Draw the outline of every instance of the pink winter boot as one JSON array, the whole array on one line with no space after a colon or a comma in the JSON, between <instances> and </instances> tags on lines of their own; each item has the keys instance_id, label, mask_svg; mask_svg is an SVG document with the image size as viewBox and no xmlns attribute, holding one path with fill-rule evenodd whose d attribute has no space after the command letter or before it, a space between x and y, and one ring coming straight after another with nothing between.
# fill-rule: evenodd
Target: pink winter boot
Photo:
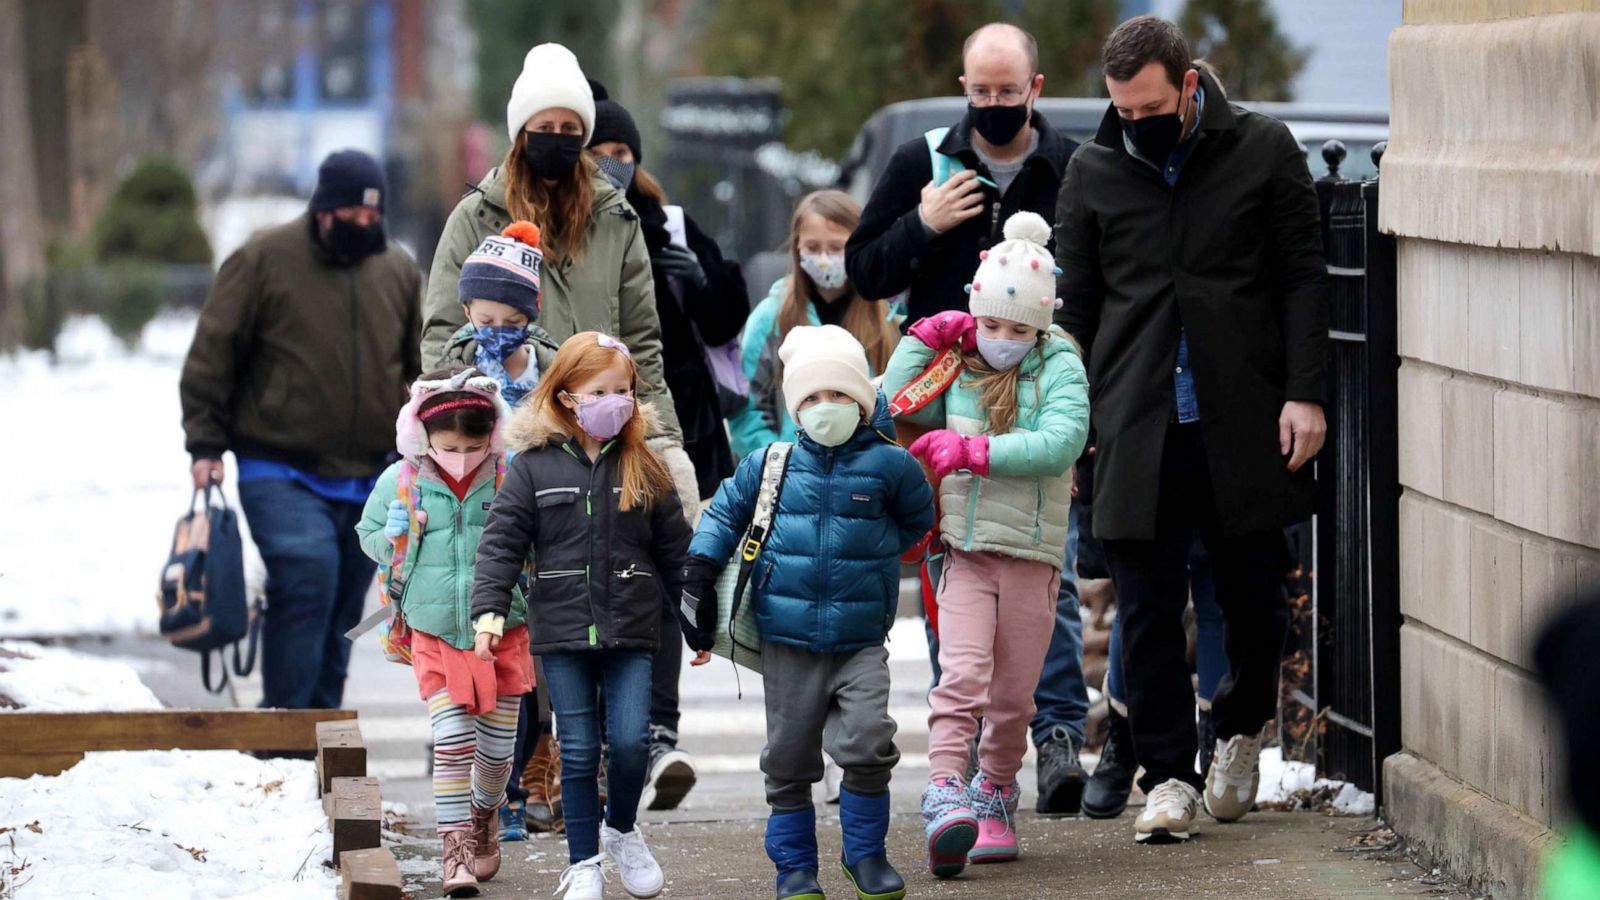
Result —
<instances>
[{"instance_id":1,"label":"pink winter boot","mask_svg":"<svg viewBox=\"0 0 1600 900\"><path fill-rule=\"evenodd\" d=\"M1013 823L1020 799L1020 789L1015 783L1002 787L995 785L980 773L969 788L970 803L978 818L979 828L978 839L967 856L971 864L1007 862L1016 860L1019 852L1017 838Z\"/></svg>"}]
</instances>

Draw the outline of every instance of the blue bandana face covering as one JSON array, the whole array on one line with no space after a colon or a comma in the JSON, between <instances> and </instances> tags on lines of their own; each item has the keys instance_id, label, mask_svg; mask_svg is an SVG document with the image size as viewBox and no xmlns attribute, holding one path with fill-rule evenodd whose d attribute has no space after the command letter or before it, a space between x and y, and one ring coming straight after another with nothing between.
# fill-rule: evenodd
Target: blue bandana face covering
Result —
<instances>
[{"instance_id":1,"label":"blue bandana face covering","mask_svg":"<svg viewBox=\"0 0 1600 900\"><path fill-rule=\"evenodd\" d=\"M473 330L474 338L478 345L478 356L485 356L502 362L512 354L522 347L529 337L529 325L521 326L475 326Z\"/></svg>"},{"instance_id":2,"label":"blue bandana face covering","mask_svg":"<svg viewBox=\"0 0 1600 900\"><path fill-rule=\"evenodd\" d=\"M1004 339L989 338L979 334L977 338L977 349L984 360L997 371L1007 371L1018 365L1037 344L1037 339L1023 341Z\"/></svg>"}]
</instances>

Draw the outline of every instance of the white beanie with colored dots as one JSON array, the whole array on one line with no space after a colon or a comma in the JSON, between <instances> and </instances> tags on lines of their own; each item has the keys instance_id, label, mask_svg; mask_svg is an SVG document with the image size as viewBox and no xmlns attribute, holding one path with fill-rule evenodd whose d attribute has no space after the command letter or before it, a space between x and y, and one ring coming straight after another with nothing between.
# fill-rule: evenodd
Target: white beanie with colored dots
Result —
<instances>
[{"instance_id":1,"label":"white beanie with colored dots","mask_svg":"<svg viewBox=\"0 0 1600 900\"><path fill-rule=\"evenodd\" d=\"M981 261L973 280L966 288L970 295L969 310L974 317L990 317L1019 322L1044 331L1050 328L1054 312L1061 304L1055 293L1059 272L1046 245L1050 237L1050 227L1040 215L1026 210L1011 216L1004 225L1003 234L1005 240L980 254Z\"/></svg>"},{"instance_id":2,"label":"white beanie with colored dots","mask_svg":"<svg viewBox=\"0 0 1600 900\"><path fill-rule=\"evenodd\" d=\"M556 43L545 43L534 47L526 54L522 71L515 83L507 107L508 136L514 142L530 118L546 109L562 108L571 110L579 116L584 126L583 143L587 144L593 132L595 116L595 104L591 87L575 56L568 48Z\"/></svg>"},{"instance_id":3,"label":"white beanie with colored dots","mask_svg":"<svg viewBox=\"0 0 1600 900\"><path fill-rule=\"evenodd\" d=\"M868 362L864 348L849 331L834 325L794 327L785 337L778 353L784 370L782 388L787 409L792 420L798 418L798 407L805 398L820 391L837 391L857 402L869 418L876 408L877 392L870 381Z\"/></svg>"}]
</instances>

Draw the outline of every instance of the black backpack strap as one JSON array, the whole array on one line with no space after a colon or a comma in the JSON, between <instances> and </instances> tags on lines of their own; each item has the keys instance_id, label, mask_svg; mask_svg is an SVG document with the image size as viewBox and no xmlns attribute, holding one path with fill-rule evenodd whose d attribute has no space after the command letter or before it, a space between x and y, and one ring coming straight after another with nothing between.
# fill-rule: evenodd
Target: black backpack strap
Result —
<instances>
[{"instance_id":1,"label":"black backpack strap","mask_svg":"<svg viewBox=\"0 0 1600 900\"><path fill-rule=\"evenodd\" d=\"M263 626L263 603L258 599L250 611L248 631L244 640L233 643L233 673L240 677L248 677L253 670L256 660L261 630ZM245 643L247 647L246 659L242 665L239 658L239 648L241 643Z\"/></svg>"},{"instance_id":2,"label":"black backpack strap","mask_svg":"<svg viewBox=\"0 0 1600 900\"><path fill-rule=\"evenodd\" d=\"M217 651L220 661L218 668L220 672L220 680L216 687L212 687L211 651L203 651L201 657L201 664L203 685L208 692L214 695L222 693L230 685L226 660L220 649Z\"/></svg>"}]
</instances>

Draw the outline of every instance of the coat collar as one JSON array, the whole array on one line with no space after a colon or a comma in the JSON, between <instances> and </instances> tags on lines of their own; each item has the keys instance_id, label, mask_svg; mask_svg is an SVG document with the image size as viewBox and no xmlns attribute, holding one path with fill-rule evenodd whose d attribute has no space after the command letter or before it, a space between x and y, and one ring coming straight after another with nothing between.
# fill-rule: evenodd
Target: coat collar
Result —
<instances>
[{"instance_id":1,"label":"coat collar","mask_svg":"<svg viewBox=\"0 0 1600 900\"><path fill-rule=\"evenodd\" d=\"M1200 127L1201 132L1226 131L1236 129L1236 118L1233 107L1227 100L1225 93L1209 73L1202 69L1199 73L1200 86L1208 101L1202 104ZM1109 104L1094 140L1095 143L1126 155L1120 118L1115 107Z\"/></svg>"},{"instance_id":2,"label":"coat collar","mask_svg":"<svg viewBox=\"0 0 1600 900\"><path fill-rule=\"evenodd\" d=\"M1062 174L1067 155L1065 144L1066 138L1051 127L1036 107L1030 119L1030 124L1039 137L1033 153L1024 160L1024 165L1047 164L1058 179ZM942 154L959 158L970 167L975 167L979 159L971 140L972 125L970 109L956 125L949 130L937 150Z\"/></svg>"}]
</instances>

